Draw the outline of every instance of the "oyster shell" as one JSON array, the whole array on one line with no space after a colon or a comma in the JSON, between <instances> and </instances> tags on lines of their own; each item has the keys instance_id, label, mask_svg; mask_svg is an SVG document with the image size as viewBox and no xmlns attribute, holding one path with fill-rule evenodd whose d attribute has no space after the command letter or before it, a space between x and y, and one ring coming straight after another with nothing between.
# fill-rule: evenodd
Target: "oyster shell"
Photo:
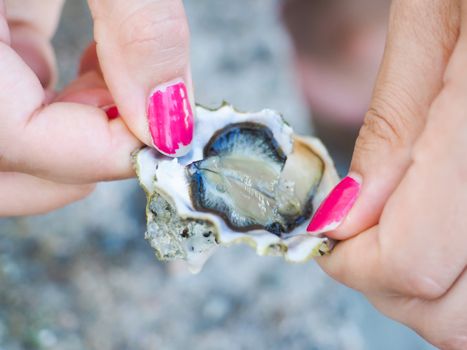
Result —
<instances>
[{"instance_id":1,"label":"oyster shell","mask_svg":"<svg viewBox=\"0 0 467 350\"><path fill-rule=\"evenodd\" d=\"M228 105L223 105L219 110L213 110L197 107L196 131L191 152L185 156L177 159L170 159L149 148L142 149L135 156L135 165L140 183L147 195L147 231L145 236L161 260L185 260L193 271L197 271L218 246L226 246L236 243L245 243L255 248L259 255L279 255L292 262L303 262L315 256L327 253L332 247L332 241L324 236L311 236L306 231L306 226L314 211L338 180L333 163L321 142L315 138L297 136L277 112L266 110L256 113L240 113Z\"/></svg>"}]
</instances>

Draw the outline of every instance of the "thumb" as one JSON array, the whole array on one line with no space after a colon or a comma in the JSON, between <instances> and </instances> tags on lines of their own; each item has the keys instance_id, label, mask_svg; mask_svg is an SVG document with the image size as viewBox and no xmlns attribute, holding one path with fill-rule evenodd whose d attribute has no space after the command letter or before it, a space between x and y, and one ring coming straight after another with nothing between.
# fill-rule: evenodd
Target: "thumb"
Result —
<instances>
[{"instance_id":1,"label":"thumb","mask_svg":"<svg viewBox=\"0 0 467 350\"><path fill-rule=\"evenodd\" d=\"M152 145L167 156L180 156L188 152L193 136L193 116L191 82L189 63L189 31L182 0L141 0L137 1L117 0L88 0L94 21L94 35L97 46L97 52L105 81L123 118L130 129L138 138L148 145Z\"/></svg>"},{"instance_id":2,"label":"thumb","mask_svg":"<svg viewBox=\"0 0 467 350\"><path fill-rule=\"evenodd\" d=\"M412 146L424 127L429 107L442 86L442 78L457 37L458 20L458 6L456 1L431 0L427 1L410 1L396 0L392 4L385 52L370 106L356 144L349 174L334 188L315 214L308 228L309 232L313 234L325 232L331 237L338 239L347 239L372 226L377 223L385 203L400 181L411 161Z\"/></svg>"}]
</instances>

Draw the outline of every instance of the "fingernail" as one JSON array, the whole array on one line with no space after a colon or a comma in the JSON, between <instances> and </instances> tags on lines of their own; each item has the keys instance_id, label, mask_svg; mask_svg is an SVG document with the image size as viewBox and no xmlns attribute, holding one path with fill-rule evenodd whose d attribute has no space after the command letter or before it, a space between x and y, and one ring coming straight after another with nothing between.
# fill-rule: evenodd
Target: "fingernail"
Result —
<instances>
[{"instance_id":1,"label":"fingernail","mask_svg":"<svg viewBox=\"0 0 467 350\"><path fill-rule=\"evenodd\" d=\"M193 114L186 86L183 81L179 80L171 83L162 85L156 88L149 97L148 108L148 119L150 132L155 148L164 154L173 157L181 156L185 154L189 151L193 136Z\"/></svg>"},{"instance_id":2,"label":"fingernail","mask_svg":"<svg viewBox=\"0 0 467 350\"><path fill-rule=\"evenodd\" d=\"M109 105L107 106L101 107L104 111L106 114L109 120L111 120L115 119L119 116L119 112L117 106L115 105Z\"/></svg>"},{"instance_id":3,"label":"fingernail","mask_svg":"<svg viewBox=\"0 0 467 350\"><path fill-rule=\"evenodd\" d=\"M308 232L312 234L317 234L330 231L336 229L343 221L353 206L359 195L361 187L361 182L357 176L347 176L336 186L322 203L314 215L307 229Z\"/></svg>"}]
</instances>

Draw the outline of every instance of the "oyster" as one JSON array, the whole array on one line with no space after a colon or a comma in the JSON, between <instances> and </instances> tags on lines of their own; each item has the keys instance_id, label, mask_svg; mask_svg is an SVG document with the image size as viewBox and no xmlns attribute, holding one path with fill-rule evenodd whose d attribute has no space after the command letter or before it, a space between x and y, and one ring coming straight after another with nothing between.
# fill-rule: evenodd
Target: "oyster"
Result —
<instances>
[{"instance_id":1,"label":"oyster","mask_svg":"<svg viewBox=\"0 0 467 350\"><path fill-rule=\"evenodd\" d=\"M177 159L170 159L149 148L142 149L135 156L135 165L139 180L148 197L146 238L155 250L158 258L162 260L186 260L191 270L198 270L218 246L226 246L236 243L250 244L261 255L279 255L292 262L301 262L330 251L333 242L324 236L311 236L306 231L306 226L314 211L338 180L333 163L321 142L314 138L297 136L277 112L266 110L256 113L241 113L224 104L219 110L213 110L197 107L196 131L191 152L185 156Z\"/></svg>"}]
</instances>

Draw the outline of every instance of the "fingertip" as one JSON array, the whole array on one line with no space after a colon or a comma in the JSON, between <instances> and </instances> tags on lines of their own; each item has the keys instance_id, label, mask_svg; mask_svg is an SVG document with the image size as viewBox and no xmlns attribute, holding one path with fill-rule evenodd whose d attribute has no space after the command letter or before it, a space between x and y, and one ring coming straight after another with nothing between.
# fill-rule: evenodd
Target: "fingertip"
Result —
<instances>
[{"instance_id":1,"label":"fingertip","mask_svg":"<svg viewBox=\"0 0 467 350\"><path fill-rule=\"evenodd\" d=\"M119 0L110 2L106 1L93 1L89 3L94 18L97 52L105 80L123 119L134 134L147 145L155 148L161 153L171 157L179 157L189 152L193 136L193 101L189 61L189 29L182 0L168 0L130 1Z\"/></svg>"},{"instance_id":2,"label":"fingertip","mask_svg":"<svg viewBox=\"0 0 467 350\"><path fill-rule=\"evenodd\" d=\"M337 233L336 229L341 226L347 218L351 211L355 203L359 197L362 184L362 177L356 173L350 173L346 177L341 180L334 188L316 211L310 223L307 228L308 233L315 235L322 234L324 233L331 238L342 239L347 238L348 235L341 233Z\"/></svg>"},{"instance_id":3,"label":"fingertip","mask_svg":"<svg viewBox=\"0 0 467 350\"><path fill-rule=\"evenodd\" d=\"M193 109L191 105L190 95L183 79L178 79L158 86L152 92L148 100L147 115L150 133L153 145L158 151L170 157L179 157L187 154L190 150L194 132L194 122Z\"/></svg>"}]
</instances>

